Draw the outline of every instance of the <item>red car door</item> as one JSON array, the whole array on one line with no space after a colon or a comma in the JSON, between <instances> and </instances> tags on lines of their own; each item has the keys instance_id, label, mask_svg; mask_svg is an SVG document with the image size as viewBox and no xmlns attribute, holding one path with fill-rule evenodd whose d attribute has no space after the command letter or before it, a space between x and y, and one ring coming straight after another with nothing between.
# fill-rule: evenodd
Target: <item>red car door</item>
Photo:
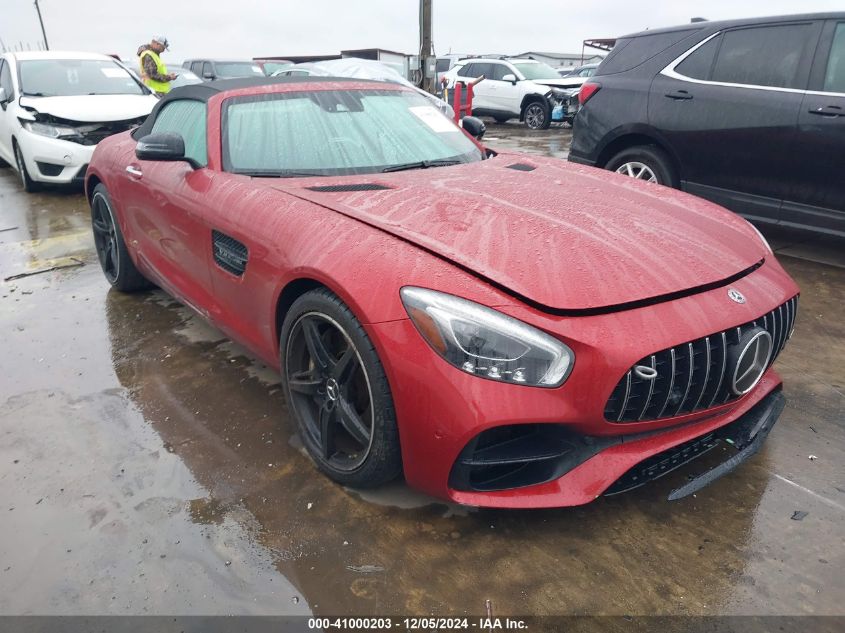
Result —
<instances>
[{"instance_id":1,"label":"red car door","mask_svg":"<svg viewBox=\"0 0 845 633\"><path fill-rule=\"evenodd\" d=\"M206 141L206 108L203 102L183 99L169 103L160 111L152 128L152 133L177 132L185 139L186 156L200 166L196 168L186 161L168 162L141 160L133 155L123 157L123 176L124 182L120 189L120 202L134 247L144 266L152 271L158 284L207 316L213 302L208 267L211 245L204 237L202 216L205 208L204 201L212 180L211 175L204 166L207 162Z\"/></svg>"}]
</instances>

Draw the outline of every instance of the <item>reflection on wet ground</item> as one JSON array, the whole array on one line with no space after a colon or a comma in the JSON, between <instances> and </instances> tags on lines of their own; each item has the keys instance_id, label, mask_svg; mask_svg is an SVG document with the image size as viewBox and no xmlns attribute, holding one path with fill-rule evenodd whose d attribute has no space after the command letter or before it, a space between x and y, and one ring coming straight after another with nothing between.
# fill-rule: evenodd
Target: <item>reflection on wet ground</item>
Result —
<instances>
[{"instance_id":1,"label":"reflection on wet ground","mask_svg":"<svg viewBox=\"0 0 845 633\"><path fill-rule=\"evenodd\" d=\"M762 452L739 470L692 497L670 504L664 498L689 469L633 492L572 509L508 512L462 508L409 491L401 482L366 493L341 488L315 472L295 435L276 375L161 291L127 296L108 290L93 255L84 198L70 191L26 196L9 170L0 170L0 277L45 269L73 257L85 263L0 284L0 328L4 342L0 373L0 613L147 613L482 614L488 599L495 614L842 614L845 560L845 454L845 372L841 310L845 296L845 255L834 245L783 234L772 240L803 290L797 333L779 362L790 402ZM559 129L532 136L516 125L488 125L488 142L555 155L565 154L569 131ZM808 512L801 521L791 518L796 511Z\"/></svg>"}]
</instances>

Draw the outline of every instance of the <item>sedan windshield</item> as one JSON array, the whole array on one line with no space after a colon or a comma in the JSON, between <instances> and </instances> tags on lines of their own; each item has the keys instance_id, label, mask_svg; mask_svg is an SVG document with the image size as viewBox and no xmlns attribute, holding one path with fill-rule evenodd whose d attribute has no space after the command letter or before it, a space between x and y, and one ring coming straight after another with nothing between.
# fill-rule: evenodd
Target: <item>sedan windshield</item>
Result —
<instances>
[{"instance_id":1,"label":"sedan windshield","mask_svg":"<svg viewBox=\"0 0 845 633\"><path fill-rule=\"evenodd\" d=\"M103 60L55 59L51 60L27 60L20 63L21 94L32 96L68 96L118 94L142 95L148 93L130 74L126 69L115 62Z\"/></svg>"},{"instance_id":2,"label":"sedan windshield","mask_svg":"<svg viewBox=\"0 0 845 633\"><path fill-rule=\"evenodd\" d=\"M246 62L217 62L215 65L218 76L225 77L239 77L264 76L264 72L257 64Z\"/></svg>"},{"instance_id":3,"label":"sedan windshield","mask_svg":"<svg viewBox=\"0 0 845 633\"><path fill-rule=\"evenodd\" d=\"M482 152L468 137L425 98L408 90L318 90L309 92L295 92L232 98L227 102L223 124L224 167L229 171L259 176L296 176L371 173L413 168L423 168L482 160Z\"/></svg>"},{"instance_id":4,"label":"sedan windshield","mask_svg":"<svg viewBox=\"0 0 845 633\"><path fill-rule=\"evenodd\" d=\"M533 80L556 79L560 78L558 72L544 63L539 63L535 62L525 63L514 62L513 64L523 75L526 79Z\"/></svg>"}]
</instances>

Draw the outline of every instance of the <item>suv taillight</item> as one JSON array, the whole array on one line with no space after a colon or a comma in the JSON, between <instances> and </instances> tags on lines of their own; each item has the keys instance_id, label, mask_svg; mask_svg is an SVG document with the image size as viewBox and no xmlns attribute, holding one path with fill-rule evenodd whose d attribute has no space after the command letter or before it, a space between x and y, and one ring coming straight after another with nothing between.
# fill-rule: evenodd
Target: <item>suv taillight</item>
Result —
<instances>
[{"instance_id":1,"label":"suv taillight","mask_svg":"<svg viewBox=\"0 0 845 633\"><path fill-rule=\"evenodd\" d=\"M579 103L583 106L601 87L601 84L597 83L589 82L585 82L582 86L578 94Z\"/></svg>"}]
</instances>

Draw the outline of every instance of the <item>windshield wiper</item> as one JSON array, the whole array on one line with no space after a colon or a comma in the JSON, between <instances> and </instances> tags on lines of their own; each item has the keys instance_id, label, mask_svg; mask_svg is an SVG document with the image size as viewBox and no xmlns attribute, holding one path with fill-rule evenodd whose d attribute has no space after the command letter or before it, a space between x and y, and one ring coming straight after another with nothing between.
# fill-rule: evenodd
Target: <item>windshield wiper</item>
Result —
<instances>
[{"instance_id":1,"label":"windshield wiper","mask_svg":"<svg viewBox=\"0 0 845 633\"><path fill-rule=\"evenodd\" d=\"M460 163L462 161L454 160L447 160L426 160L404 164L389 166L381 170L383 173L417 169L424 169L432 167L437 167L455 165Z\"/></svg>"},{"instance_id":2,"label":"windshield wiper","mask_svg":"<svg viewBox=\"0 0 845 633\"><path fill-rule=\"evenodd\" d=\"M24 92L26 91L22 92L22 96L28 96L43 97L52 96L54 95L50 95L40 92Z\"/></svg>"}]
</instances>

